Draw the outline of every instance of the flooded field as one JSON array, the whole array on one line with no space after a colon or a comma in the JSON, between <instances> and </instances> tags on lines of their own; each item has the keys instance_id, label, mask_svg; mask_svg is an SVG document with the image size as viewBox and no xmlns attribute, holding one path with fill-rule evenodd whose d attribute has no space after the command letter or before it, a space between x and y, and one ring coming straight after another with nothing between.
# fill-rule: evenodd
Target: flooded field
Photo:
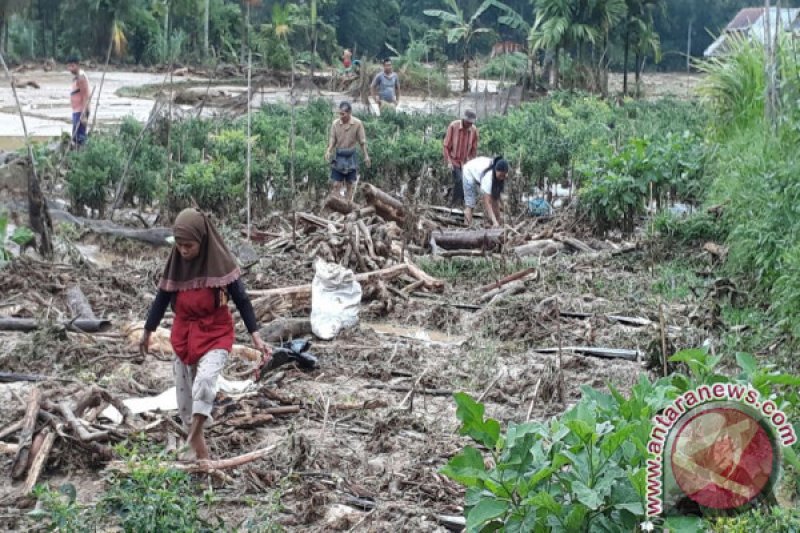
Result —
<instances>
[{"instance_id":1,"label":"flooded field","mask_svg":"<svg viewBox=\"0 0 800 533\"><path fill-rule=\"evenodd\" d=\"M24 112L29 135L36 141L43 141L71 131L71 109L69 105L69 89L72 76L66 71L31 70L15 75L18 87L17 92ZM130 115L141 121L146 120L153 107L153 98L157 90L131 90L165 83L164 73L150 73L113 71L106 74L96 119L98 125L113 124ZM452 71L451 84L455 94L447 98L416 96L403 96L398 111L427 113L440 112L458 114L465 105L478 109L479 115L491 112L480 99L494 97L500 89L498 81L473 79L470 84L474 93L466 95L457 92L461 85L460 72ZM692 97L701 76L695 74L667 73L654 73L643 76L643 92L646 97L657 97L669 95L682 98ZM10 86L4 84L0 89L0 150L12 150L24 145L22 128ZM232 98L244 94L244 85L235 81L208 88L208 80L200 77L185 77L175 78L176 89L190 94L205 93L208 89L213 95ZM289 89L285 87L267 87L256 91L253 102L255 106L267 103L286 103L290 101ZM295 100L300 106L306 103L309 97L330 99L332 103L349 97L343 93L328 91L306 91L296 91ZM612 94L622 90L622 75L612 72L610 80ZM97 94L102 72L95 70L86 70L87 74ZM91 108L94 113L97 98L96 93ZM34 82L39 88L30 87L27 82ZM357 113L364 106L355 103ZM629 80L629 88L633 85L632 75ZM212 107L205 112L214 113ZM139 93L144 96L128 96ZM180 106L186 110L192 106Z\"/></svg>"}]
</instances>

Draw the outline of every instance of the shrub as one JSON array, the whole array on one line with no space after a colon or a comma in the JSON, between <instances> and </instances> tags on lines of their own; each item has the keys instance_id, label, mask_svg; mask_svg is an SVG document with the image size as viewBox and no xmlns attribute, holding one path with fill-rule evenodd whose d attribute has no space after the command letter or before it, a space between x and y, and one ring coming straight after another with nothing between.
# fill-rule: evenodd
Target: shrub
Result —
<instances>
[{"instance_id":1,"label":"shrub","mask_svg":"<svg viewBox=\"0 0 800 533\"><path fill-rule=\"evenodd\" d=\"M103 515L115 516L119 521L120 527L127 532L165 532L182 533L210 531L215 530L200 515L201 504L211 504L210 493L206 493L205 501L196 495L196 489L188 473L169 468L163 461L165 457L158 455L139 455L136 449L130 451L118 448L118 452L126 456L128 472L113 474L109 481L110 486L98 506L98 511Z\"/></svg>"},{"instance_id":2,"label":"shrub","mask_svg":"<svg viewBox=\"0 0 800 533\"><path fill-rule=\"evenodd\" d=\"M514 52L510 54L503 54L490 60L480 71L480 75L485 78L502 79L513 81L526 74L528 67L528 57L523 52Z\"/></svg>"},{"instance_id":3,"label":"shrub","mask_svg":"<svg viewBox=\"0 0 800 533\"><path fill-rule=\"evenodd\" d=\"M779 408L791 417L800 405L797 389L800 377L775 372L769 367L760 367L752 356L740 353L736 358L741 372L735 378L717 373L715 368L723 357L710 355L702 350L688 350L672 356L671 361L685 363L691 372L687 375L678 373L651 383L643 374L626 399L610 384L609 394L584 386L582 399L564 414L545 423L510 423L504 434L498 421L484 416L484 406L463 393L456 393L457 415L461 423L459 431L487 450L492 460L487 462L477 448L468 445L442 468L442 473L466 487L465 515L468 532L504 530L541 532L560 531L634 531L645 518L646 476L645 464L649 456L648 447L653 417L678 395L702 384L735 382L751 384L763 397L772 399ZM702 520L690 518L669 520L665 524L678 531L702 531ZM796 468L798 461L794 448L784 448L784 463Z\"/></svg>"},{"instance_id":4,"label":"shrub","mask_svg":"<svg viewBox=\"0 0 800 533\"><path fill-rule=\"evenodd\" d=\"M97 211L100 217L104 216L110 187L120 178L123 171L125 155L120 145L110 138L99 136L95 136L79 151L71 153L69 157L69 172L67 178L68 191L71 201L72 208L80 214L86 208Z\"/></svg>"}]
</instances>

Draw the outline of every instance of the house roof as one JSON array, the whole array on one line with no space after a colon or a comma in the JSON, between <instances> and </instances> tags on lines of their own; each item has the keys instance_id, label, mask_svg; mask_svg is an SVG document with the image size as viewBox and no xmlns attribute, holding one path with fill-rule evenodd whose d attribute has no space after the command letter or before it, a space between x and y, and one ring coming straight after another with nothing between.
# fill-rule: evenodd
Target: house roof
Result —
<instances>
[{"instance_id":1,"label":"house roof","mask_svg":"<svg viewBox=\"0 0 800 533\"><path fill-rule=\"evenodd\" d=\"M750 27L760 18L764 11L764 7L760 7L756 8L745 8L740 10L734 18L726 27L724 31L737 31L746 29Z\"/></svg>"},{"instance_id":2,"label":"house roof","mask_svg":"<svg viewBox=\"0 0 800 533\"><path fill-rule=\"evenodd\" d=\"M744 35L748 38L763 44L767 41L765 33L767 20L774 34L775 27L779 25L785 31L798 31L800 27L800 8L770 8L767 19L764 8L758 7L741 9L720 35L704 52L705 58L725 54L727 37L733 34Z\"/></svg>"}]
</instances>

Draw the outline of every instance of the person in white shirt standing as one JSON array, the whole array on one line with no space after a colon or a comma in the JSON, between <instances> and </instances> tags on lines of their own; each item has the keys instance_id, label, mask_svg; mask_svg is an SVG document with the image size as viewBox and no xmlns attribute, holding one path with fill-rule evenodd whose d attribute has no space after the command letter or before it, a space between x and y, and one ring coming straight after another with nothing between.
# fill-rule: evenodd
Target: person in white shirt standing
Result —
<instances>
[{"instance_id":1,"label":"person in white shirt standing","mask_svg":"<svg viewBox=\"0 0 800 533\"><path fill-rule=\"evenodd\" d=\"M500 199L504 188L508 173L509 166L507 161L500 156L494 158L484 157L476 157L465 164L462 169L463 176L462 181L464 191L465 215L466 226L470 227L472 223L472 213L478 202L478 197L482 198L485 212L493 227L500 227L503 223Z\"/></svg>"}]
</instances>

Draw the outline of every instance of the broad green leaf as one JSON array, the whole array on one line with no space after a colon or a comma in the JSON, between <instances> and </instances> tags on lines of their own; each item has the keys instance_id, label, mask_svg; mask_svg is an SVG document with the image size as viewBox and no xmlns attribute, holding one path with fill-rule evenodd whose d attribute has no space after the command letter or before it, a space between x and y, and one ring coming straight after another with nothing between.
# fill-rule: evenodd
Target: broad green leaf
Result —
<instances>
[{"instance_id":1,"label":"broad green leaf","mask_svg":"<svg viewBox=\"0 0 800 533\"><path fill-rule=\"evenodd\" d=\"M597 491L589 487L580 481L574 481L572 484L572 490L575 494L577 500L585 505L591 510L595 510L602 504L603 500L600 496Z\"/></svg>"},{"instance_id":2,"label":"broad green leaf","mask_svg":"<svg viewBox=\"0 0 800 533\"><path fill-rule=\"evenodd\" d=\"M623 443L629 438L632 433L636 430L637 426L633 424L629 424L624 426L620 429L606 436L602 441L600 445L601 450L606 457L609 457L616 452Z\"/></svg>"},{"instance_id":3,"label":"broad green leaf","mask_svg":"<svg viewBox=\"0 0 800 533\"><path fill-rule=\"evenodd\" d=\"M686 350L682 350L668 358L670 362L699 363L705 367L708 356L705 350L699 349L688 349Z\"/></svg>"},{"instance_id":4,"label":"broad green leaf","mask_svg":"<svg viewBox=\"0 0 800 533\"><path fill-rule=\"evenodd\" d=\"M538 484L547 479L555 473L558 469L551 466L542 469L536 472L527 482L528 487L527 488L528 491L535 489Z\"/></svg>"},{"instance_id":5,"label":"broad green leaf","mask_svg":"<svg viewBox=\"0 0 800 533\"><path fill-rule=\"evenodd\" d=\"M499 424L496 420L490 419L483 419L485 409L483 404L476 402L468 395L464 393L458 392L453 395L458 406L457 411L457 416L462 422L462 426L460 429L460 434L469 436L478 442L489 448L495 448L499 438L501 429Z\"/></svg>"},{"instance_id":6,"label":"broad green leaf","mask_svg":"<svg viewBox=\"0 0 800 533\"><path fill-rule=\"evenodd\" d=\"M505 515L509 507L509 502L497 499L490 499L488 498L483 500L469 511L466 517L466 525L468 531L480 531L482 527L489 522Z\"/></svg>"},{"instance_id":7,"label":"broad green leaf","mask_svg":"<svg viewBox=\"0 0 800 533\"><path fill-rule=\"evenodd\" d=\"M10 238L10 240L20 246L24 246L34 241L35 239L35 235L31 229L27 227L17 227Z\"/></svg>"},{"instance_id":8,"label":"broad green leaf","mask_svg":"<svg viewBox=\"0 0 800 533\"><path fill-rule=\"evenodd\" d=\"M742 370L743 374L747 377L751 376L756 370L758 366L757 360L751 354L740 352L736 354L736 359L737 363Z\"/></svg>"},{"instance_id":9,"label":"broad green leaf","mask_svg":"<svg viewBox=\"0 0 800 533\"><path fill-rule=\"evenodd\" d=\"M570 531L580 531L586 524L588 511L587 507L581 504L575 504L567 516L564 522L566 529Z\"/></svg>"},{"instance_id":10,"label":"broad green leaf","mask_svg":"<svg viewBox=\"0 0 800 533\"><path fill-rule=\"evenodd\" d=\"M586 443L590 442L594 434L594 428L586 422L582 420L570 420L565 422L565 424L582 442Z\"/></svg>"},{"instance_id":11,"label":"broad green leaf","mask_svg":"<svg viewBox=\"0 0 800 533\"><path fill-rule=\"evenodd\" d=\"M523 505L533 505L546 510L550 513L556 515L560 515L562 511L562 505L555 500L552 495L545 491L540 491L533 496L527 499L523 503Z\"/></svg>"},{"instance_id":12,"label":"broad green leaf","mask_svg":"<svg viewBox=\"0 0 800 533\"><path fill-rule=\"evenodd\" d=\"M784 373L778 374L766 374L763 378L765 382L775 384L792 386L793 387L800 387L800 376L793 375Z\"/></svg>"},{"instance_id":13,"label":"broad green leaf","mask_svg":"<svg viewBox=\"0 0 800 533\"><path fill-rule=\"evenodd\" d=\"M643 504L638 502L630 502L628 503L624 503L614 504L613 508L620 510L629 512L637 516L644 516L645 512Z\"/></svg>"},{"instance_id":14,"label":"broad green leaf","mask_svg":"<svg viewBox=\"0 0 800 533\"><path fill-rule=\"evenodd\" d=\"M463 484L468 487L473 487L477 485L479 481L485 479L487 474L482 456L478 450L471 446L466 446L462 451L451 459L440 471L443 474L458 482Z\"/></svg>"}]
</instances>

